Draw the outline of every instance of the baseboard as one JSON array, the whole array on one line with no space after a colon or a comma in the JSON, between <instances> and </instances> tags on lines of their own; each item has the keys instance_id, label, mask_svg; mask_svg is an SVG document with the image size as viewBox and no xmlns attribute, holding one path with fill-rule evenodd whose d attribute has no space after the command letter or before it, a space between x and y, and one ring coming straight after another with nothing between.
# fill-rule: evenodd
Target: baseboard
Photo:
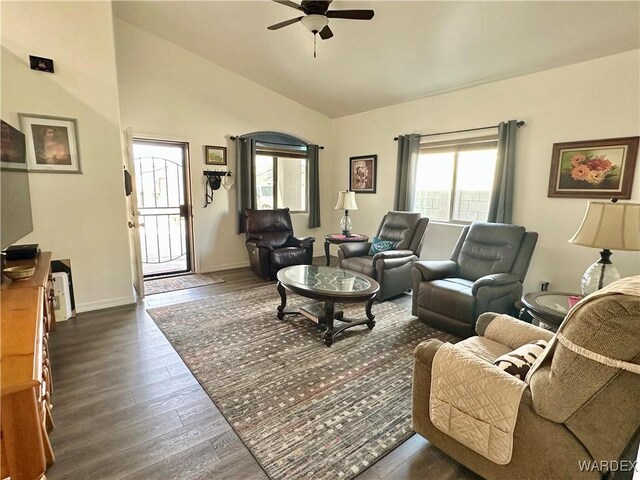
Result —
<instances>
[{"instance_id":1,"label":"baseboard","mask_svg":"<svg viewBox=\"0 0 640 480\"><path fill-rule=\"evenodd\" d=\"M228 270L239 268L249 267L250 265L249 261L245 261L243 262L237 262L225 264L221 264L213 266L201 266L199 273L207 273ZM325 258L324 253L313 256L313 258Z\"/></svg>"},{"instance_id":2,"label":"baseboard","mask_svg":"<svg viewBox=\"0 0 640 480\"><path fill-rule=\"evenodd\" d=\"M234 269L238 268L249 267L250 265L249 261L248 261L230 263L226 264L221 264L213 266L201 266L199 273L205 273L221 271Z\"/></svg>"},{"instance_id":3,"label":"baseboard","mask_svg":"<svg viewBox=\"0 0 640 480\"><path fill-rule=\"evenodd\" d=\"M104 300L95 302L91 302L79 304L76 305L76 313L81 313L98 310L109 308L136 304L135 298L132 296L126 296L128 297L123 297Z\"/></svg>"}]
</instances>

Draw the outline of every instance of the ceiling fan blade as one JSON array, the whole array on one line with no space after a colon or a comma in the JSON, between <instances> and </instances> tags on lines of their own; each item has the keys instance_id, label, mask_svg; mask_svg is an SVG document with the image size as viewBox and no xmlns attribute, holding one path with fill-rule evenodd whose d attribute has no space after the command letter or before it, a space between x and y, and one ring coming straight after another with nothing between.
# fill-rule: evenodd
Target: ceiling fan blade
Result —
<instances>
[{"instance_id":1,"label":"ceiling fan blade","mask_svg":"<svg viewBox=\"0 0 640 480\"><path fill-rule=\"evenodd\" d=\"M326 13L327 18L347 19L362 20L369 20L373 18L374 14L374 10L333 10Z\"/></svg>"},{"instance_id":2,"label":"ceiling fan blade","mask_svg":"<svg viewBox=\"0 0 640 480\"><path fill-rule=\"evenodd\" d=\"M287 26L297 22L301 20L304 17L299 17L282 22L266 27L270 30L276 30Z\"/></svg>"},{"instance_id":3,"label":"ceiling fan blade","mask_svg":"<svg viewBox=\"0 0 640 480\"><path fill-rule=\"evenodd\" d=\"M328 39L333 37L333 33L327 24L319 33L320 37L324 40Z\"/></svg>"},{"instance_id":4,"label":"ceiling fan blade","mask_svg":"<svg viewBox=\"0 0 640 480\"><path fill-rule=\"evenodd\" d=\"M272 0L276 3L278 3L301 11L303 10L301 6L291 1L287 0Z\"/></svg>"}]
</instances>

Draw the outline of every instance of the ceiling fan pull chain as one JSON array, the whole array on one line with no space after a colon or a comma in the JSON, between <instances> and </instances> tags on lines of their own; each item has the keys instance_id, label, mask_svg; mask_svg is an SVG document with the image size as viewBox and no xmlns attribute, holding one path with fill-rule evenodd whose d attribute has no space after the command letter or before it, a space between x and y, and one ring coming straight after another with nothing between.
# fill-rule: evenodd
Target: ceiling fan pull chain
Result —
<instances>
[{"instance_id":1,"label":"ceiling fan pull chain","mask_svg":"<svg viewBox=\"0 0 640 480\"><path fill-rule=\"evenodd\" d=\"M314 33L314 58L316 58L316 45L317 35L318 34Z\"/></svg>"}]
</instances>

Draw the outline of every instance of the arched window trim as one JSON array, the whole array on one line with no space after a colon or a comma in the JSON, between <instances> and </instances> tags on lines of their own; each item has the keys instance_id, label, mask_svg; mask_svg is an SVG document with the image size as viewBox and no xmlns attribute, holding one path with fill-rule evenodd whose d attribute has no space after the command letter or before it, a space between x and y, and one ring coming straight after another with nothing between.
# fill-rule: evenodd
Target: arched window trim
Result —
<instances>
[{"instance_id":1,"label":"arched window trim","mask_svg":"<svg viewBox=\"0 0 640 480\"><path fill-rule=\"evenodd\" d=\"M309 228L316 228L320 226L319 170L318 160L319 150L323 148L304 139L287 133L271 131L258 131L236 137L237 178L238 233L244 232L244 208L255 208L253 191L254 185L254 175L253 168L255 157L256 147L265 145L277 145L295 148L305 149L308 156L308 202Z\"/></svg>"}]
</instances>

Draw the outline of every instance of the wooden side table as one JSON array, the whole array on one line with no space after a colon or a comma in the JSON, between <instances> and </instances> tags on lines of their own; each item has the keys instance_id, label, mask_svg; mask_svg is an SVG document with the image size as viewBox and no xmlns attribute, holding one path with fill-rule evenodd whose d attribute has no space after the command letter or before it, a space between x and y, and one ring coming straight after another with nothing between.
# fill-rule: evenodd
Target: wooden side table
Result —
<instances>
[{"instance_id":1,"label":"wooden side table","mask_svg":"<svg viewBox=\"0 0 640 480\"><path fill-rule=\"evenodd\" d=\"M324 247L326 259L326 266L330 266L330 244L353 243L362 242L366 242L369 240L369 236L357 234L352 234L348 236L341 234L337 233L333 233L325 236L325 240Z\"/></svg>"},{"instance_id":2,"label":"wooden side table","mask_svg":"<svg viewBox=\"0 0 640 480\"><path fill-rule=\"evenodd\" d=\"M549 326L554 332L558 328L571 308L569 301L572 296L576 301L582 298L582 295L574 293L543 291L529 293L523 296L521 300L527 311L533 318L535 324L543 323Z\"/></svg>"}]
</instances>

